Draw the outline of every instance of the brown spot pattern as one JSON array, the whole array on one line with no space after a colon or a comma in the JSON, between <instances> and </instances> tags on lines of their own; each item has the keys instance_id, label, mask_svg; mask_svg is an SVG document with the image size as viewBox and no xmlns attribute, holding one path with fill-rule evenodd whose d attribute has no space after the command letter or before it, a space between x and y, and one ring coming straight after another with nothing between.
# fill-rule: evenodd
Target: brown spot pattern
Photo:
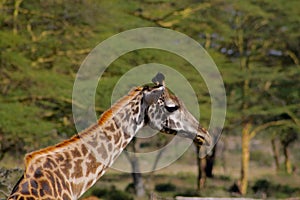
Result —
<instances>
[{"instance_id":1,"label":"brown spot pattern","mask_svg":"<svg viewBox=\"0 0 300 200\"><path fill-rule=\"evenodd\" d=\"M109 125L105 127L105 130L112 132L116 131L115 130L114 123L110 123Z\"/></svg>"},{"instance_id":2,"label":"brown spot pattern","mask_svg":"<svg viewBox=\"0 0 300 200\"><path fill-rule=\"evenodd\" d=\"M81 177L83 176L82 169L82 165L81 165L83 161L83 159L77 159L79 160L75 160L74 163L74 171L72 175L70 176L77 178Z\"/></svg>"},{"instance_id":3,"label":"brown spot pattern","mask_svg":"<svg viewBox=\"0 0 300 200\"><path fill-rule=\"evenodd\" d=\"M71 150L71 153L73 158L81 157L81 155L80 151L76 148L75 148Z\"/></svg>"},{"instance_id":4,"label":"brown spot pattern","mask_svg":"<svg viewBox=\"0 0 300 200\"><path fill-rule=\"evenodd\" d=\"M101 155L104 160L106 160L108 157L108 153L106 149L104 144L101 144L99 148L98 146L97 152Z\"/></svg>"},{"instance_id":5,"label":"brown spot pattern","mask_svg":"<svg viewBox=\"0 0 300 200\"><path fill-rule=\"evenodd\" d=\"M90 173L95 174L97 169L101 164L99 161L98 163L95 157L92 153L89 153L88 158L89 161L91 161L86 163L88 167L87 171L86 176L89 176Z\"/></svg>"},{"instance_id":6,"label":"brown spot pattern","mask_svg":"<svg viewBox=\"0 0 300 200\"><path fill-rule=\"evenodd\" d=\"M120 131L116 131L118 132L115 132L113 136L114 136L114 141L116 145L119 141L121 137L121 135Z\"/></svg>"}]
</instances>

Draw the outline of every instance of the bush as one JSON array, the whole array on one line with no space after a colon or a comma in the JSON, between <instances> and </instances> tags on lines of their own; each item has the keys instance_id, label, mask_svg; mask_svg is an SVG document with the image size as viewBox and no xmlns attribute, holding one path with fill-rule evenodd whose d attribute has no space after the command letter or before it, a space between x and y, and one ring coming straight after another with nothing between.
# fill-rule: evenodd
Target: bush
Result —
<instances>
[{"instance_id":1,"label":"bush","mask_svg":"<svg viewBox=\"0 0 300 200\"><path fill-rule=\"evenodd\" d=\"M258 179L252 187L252 190L256 193L265 193L268 197L272 196L273 197L282 197L280 198L288 197L292 196L294 194L295 196L298 191L298 193L300 192L300 188L297 188L291 187L287 185L276 184L272 183L269 181L264 179L260 179L259 181Z\"/></svg>"},{"instance_id":2,"label":"bush","mask_svg":"<svg viewBox=\"0 0 300 200\"><path fill-rule=\"evenodd\" d=\"M174 197L179 196L192 197L196 197L200 196L199 192L195 191L197 190L189 189L187 189L183 191L178 193L175 195L174 196Z\"/></svg>"},{"instance_id":3,"label":"bush","mask_svg":"<svg viewBox=\"0 0 300 200\"><path fill-rule=\"evenodd\" d=\"M109 193L109 190L107 189L94 188L92 191L92 195L99 197L103 197Z\"/></svg>"},{"instance_id":4,"label":"bush","mask_svg":"<svg viewBox=\"0 0 300 200\"><path fill-rule=\"evenodd\" d=\"M159 192L169 192L174 191L176 190L176 186L174 184L170 183L159 183L161 184L158 184L155 186L155 190Z\"/></svg>"},{"instance_id":5,"label":"bush","mask_svg":"<svg viewBox=\"0 0 300 200\"><path fill-rule=\"evenodd\" d=\"M127 185L125 189L126 192L129 193L133 193L131 194L135 193L135 188L133 183L131 183Z\"/></svg>"},{"instance_id":6,"label":"bush","mask_svg":"<svg viewBox=\"0 0 300 200\"><path fill-rule=\"evenodd\" d=\"M133 200L133 196L130 194L126 192L119 190L116 189L115 186L111 186L111 188L103 188L105 189L96 188L92 191L92 195L96 196L105 200L121 200L119 199L126 200Z\"/></svg>"},{"instance_id":7,"label":"bush","mask_svg":"<svg viewBox=\"0 0 300 200\"><path fill-rule=\"evenodd\" d=\"M269 197L270 194L272 189L271 188L271 183L267 180L263 179L259 179L261 180L256 181L254 185L253 184L252 189L255 193L262 192L266 193Z\"/></svg>"}]
</instances>

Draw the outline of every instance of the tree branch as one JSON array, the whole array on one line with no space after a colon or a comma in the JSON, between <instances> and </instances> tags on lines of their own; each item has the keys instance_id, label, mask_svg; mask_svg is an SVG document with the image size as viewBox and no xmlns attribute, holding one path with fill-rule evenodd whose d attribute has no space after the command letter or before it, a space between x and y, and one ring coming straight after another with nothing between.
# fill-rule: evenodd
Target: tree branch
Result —
<instances>
[{"instance_id":1,"label":"tree branch","mask_svg":"<svg viewBox=\"0 0 300 200\"><path fill-rule=\"evenodd\" d=\"M1 190L0 188L0 193L2 193L7 199L9 197L9 193L4 191L5 190Z\"/></svg>"},{"instance_id":2,"label":"tree branch","mask_svg":"<svg viewBox=\"0 0 300 200\"><path fill-rule=\"evenodd\" d=\"M18 32L18 24L17 24L19 12L20 10L20 6L23 1L24 0L16 0L14 5L13 18L13 34L15 34L15 36Z\"/></svg>"},{"instance_id":3,"label":"tree branch","mask_svg":"<svg viewBox=\"0 0 300 200\"><path fill-rule=\"evenodd\" d=\"M300 67L300 62L296 54L290 50L286 50L286 54L292 59L296 66Z\"/></svg>"},{"instance_id":4,"label":"tree branch","mask_svg":"<svg viewBox=\"0 0 300 200\"><path fill-rule=\"evenodd\" d=\"M33 66L33 67L39 65L37 64L53 62L55 60L56 56L66 56L72 58L72 55L82 55L87 54L92 50L89 48L85 48L87 49L70 50L64 51L57 51L57 53L51 56L47 57L40 57L38 58L30 64Z\"/></svg>"},{"instance_id":5,"label":"tree branch","mask_svg":"<svg viewBox=\"0 0 300 200\"><path fill-rule=\"evenodd\" d=\"M38 15L36 16L44 17L52 19L54 19L57 17L54 15L52 15L48 13L43 12L43 13L37 11L25 9L26 8L19 8L19 12L25 14Z\"/></svg>"},{"instance_id":6,"label":"tree branch","mask_svg":"<svg viewBox=\"0 0 300 200\"><path fill-rule=\"evenodd\" d=\"M289 120L277 120L279 121L274 121L268 122L264 124L260 125L253 129L250 133L250 138L251 140L254 136L255 137L256 134L261 131L272 126L277 126L289 123L291 121Z\"/></svg>"},{"instance_id":7,"label":"tree branch","mask_svg":"<svg viewBox=\"0 0 300 200\"><path fill-rule=\"evenodd\" d=\"M291 118L295 123L296 125L300 127L300 119L298 118L296 118L298 117L289 110L287 108L285 112L291 117Z\"/></svg>"},{"instance_id":8,"label":"tree branch","mask_svg":"<svg viewBox=\"0 0 300 200\"><path fill-rule=\"evenodd\" d=\"M151 17L146 15L141 12L137 11L133 13L133 15L145 20L150 21L161 27L169 28L171 27L175 24L179 23L181 19L187 18L187 17L200 10L203 10L209 8L207 7L211 7L211 4L209 3L201 3L196 6L183 8L179 8L164 15L164 16L157 18ZM180 18L179 19L175 19L168 21L164 21L168 18L172 16L180 16Z\"/></svg>"},{"instance_id":9,"label":"tree branch","mask_svg":"<svg viewBox=\"0 0 300 200\"><path fill-rule=\"evenodd\" d=\"M13 100L21 102L26 101L48 101L59 100L67 103L72 104L81 109L86 109L86 106L85 106L80 103L68 98L62 97L52 98L54 97L40 96L33 96L33 95L31 96L22 97L14 98ZM99 107L95 107L95 110L99 112L104 112L105 110Z\"/></svg>"}]
</instances>

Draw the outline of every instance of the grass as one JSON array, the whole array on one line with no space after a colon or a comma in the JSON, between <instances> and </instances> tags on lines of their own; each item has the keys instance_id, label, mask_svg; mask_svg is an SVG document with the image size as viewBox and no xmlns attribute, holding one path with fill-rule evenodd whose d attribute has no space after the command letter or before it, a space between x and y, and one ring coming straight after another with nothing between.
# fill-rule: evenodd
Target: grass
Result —
<instances>
[{"instance_id":1,"label":"grass","mask_svg":"<svg viewBox=\"0 0 300 200\"><path fill-rule=\"evenodd\" d=\"M151 178L149 174L143 175L145 185L148 195L155 193L158 197L167 198L174 197L179 195L186 196L215 197L231 197L232 195L229 191L230 188L236 180L231 178L230 175L216 174L214 178L210 179L207 179L205 187L199 192L196 191L196 176L195 172L190 171L187 165L185 169L181 164L175 164L171 167L157 172ZM272 190L268 193L268 197L279 198L279 197L284 198L299 196L299 187L287 185L279 181L289 179L292 177L284 176L279 176L275 178L271 178L269 182L272 183ZM115 171L112 172L110 171L104 176L102 180L95 185L95 188L105 188L113 186L122 191L125 191L126 186L132 181L130 175ZM249 186L249 191L246 197L256 198L260 198L261 193L252 190L252 188L258 182L260 174L254 175L253 181L250 181ZM184 172L175 173L172 171L173 167L180 167ZM295 177L299 178L299 174ZM286 183L292 180L287 180Z\"/></svg>"},{"instance_id":2,"label":"grass","mask_svg":"<svg viewBox=\"0 0 300 200\"><path fill-rule=\"evenodd\" d=\"M157 195L165 198L169 197L173 197L177 195L194 195L206 197L230 197L231 193L227 190L236 182L238 182L240 173L240 153L234 149L239 148L236 144L230 147L228 146L225 152L226 164L222 162L221 157L223 154L219 151L217 151L217 161L214 170L214 178L210 179L207 179L205 187L198 193L196 193L196 185L197 169L194 151L195 153L194 147L190 147L183 155L182 157L167 167L157 171L152 174L143 174L143 178L148 196L153 192ZM271 185L272 190L268 191L268 196L275 198L283 198L299 196L299 187L300 173L296 170L293 175L288 175L281 171L276 173L274 166L271 164L263 165L261 160L270 159L270 154L267 153L269 148L267 139L259 138L258 139L263 146L260 154L254 151L254 157L250 160L248 197L262 198L262 193L253 191L252 188L260 180L267 180ZM110 191L112 187L119 191L123 191L123 193L132 181L131 174L118 171L110 168L107 173L98 181L92 189L87 192L84 196L88 196L93 194L93 190L106 189ZM17 159L7 154L0 164L0 167L11 168L18 167L23 168L23 155L19 155ZM172 184L175 189L164 191L160 190L160 192L154 189L159 185L165 185L168 184ZM296 168L297 167L298 159L297 157L292 157L292 162ZM294 145L291 150L298 151L300 146ZM238 138L228 138L232 141L238 142ZM15 179L11 179L12 186L16 181ZM0 198L4 198L3 197L0 193ZM123 196L122 192L119 194Z\"/></svg>"},{"instance_id":3,"label":"grass","mask_svg":"<svg viewBox=\"0 0 300 200\"><path fill-rule=\"evenodd\" d=\"M232 154L232 151L228 151L231 155L227 155L227 159L231 161L227 163L227 170L225 171L220 160L214 169L214 178L207 179L205 187L199 192L196 191L196 171L197 167L194 159L193 148L190 148L178 161L165 168L155 172L152 177L150 174L143 174L146 190L148 194L154 193L158 196L164 198L171 198L178 195L208 197L231 197L232 195L229 191L230 187L236 182L238 182L240 170L240 161L238 153ZM276 174L274 167L269 165L262 165L261 161L257 158L250 161L250 172L248 192L247 197L254 198L263 198L264 193L255 191L252 189L260 179L267 180L271 183L272 189L268 194L267 197L272 198L281 198L296 197L300 195L299 184L300 176L299 171L292 175L288 175L282 172ZM124 191L125 189L132 181L131 175L122 173L115 170L108 170L107 174L103 176L103 179L97 183L95 187L107 187L113 185L118 189ZM258 154L264 158L268 155L266 154L262 155ZM160 186L160 190L156 188Z\"/></svg>"},{"instance_id":4,"label":"grass","mask_svg":"<svg viewBox=\"0 0 300 200\"><path fill-rule=\"evenodd\" d=\"M196 190L196 172L197 168L194 153L194 148L190 147L180 159L167 167L157 171L152 174L143 174L143 178L147 195L144 199L149 199L148 197L153 193L162 198L172 198L177 195L211 197L231 197L232 194L229 192L229 188L236 182L238 182L239 175L240 161L238 152L234 153L234 151L228 149L225 153L228 161L226 164L226 170L224 170L224 166L220 159L220 152L217 153L217 157L218 161L214 169L214 178L208 179L207 178L205 187L198 193ZM300 196L299 187L300 174L296 171L293 175L286 175L284 172L276 173L274 167L269 165L262 166L260 159L252 159L250 162L250 177L247 197L256 198L261 198L264 193L265 192L255 191L251 188L259 183L259 180L267 180L271 189L265 188L267 192L268 197L273 198L284 198ZM107 173L83 196L87 197L101 191L105 193L114 190L119 195L124 195L130 199L130 195L126 196L126 189L132 182L131 174L118 171L110 168ZM12 168L16 161L13 157L7 155L0 164L0 167ZM168 186L172 185L171 189L163 189L157 190L158 185L163 186ZM103 199L109 199L114 197L108 197L104 195ZM18 166L22 167L22 161L20 161ZM11 180L13 185L17 180ZM264 158L267 154L263 155L258 154ZM5 197L0 195L0 199ZM22 159L21 154L18 158ZM262 141L263 145L266 141ZM296 151L298 147L294 147ZM293 160L293 163L298 162Z\"/></svg>"}]
</instances>

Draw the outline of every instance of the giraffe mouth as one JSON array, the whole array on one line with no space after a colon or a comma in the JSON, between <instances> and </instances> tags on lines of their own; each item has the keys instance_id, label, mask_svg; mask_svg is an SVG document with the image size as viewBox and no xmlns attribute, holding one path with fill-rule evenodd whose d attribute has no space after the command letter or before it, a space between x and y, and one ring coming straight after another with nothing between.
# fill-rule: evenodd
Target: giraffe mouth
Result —
<instances>
[{"instance_id":1,"label":"giraffe mouth","mask_svg":"<svg viewBox=\"0 0 300 200\"><path fill-rule=\"evenodd\" d=\"M161 132L174 135L179 135L179 136L191 139L197 145L202 146L200 145L210 146L211 144L211 138L207 131L204 132L200 131L195 134L195 133L188 132L182 131L178 131L165 127L162 128Z\"/></svg>"},{"instance_id":2,"label":"giraffe mouth","mask_svg":"<svg viewBox=\"0 0 300 200\"><path fill-rule=\"evenodd\" d=\"M201 146L201 145L210 146L211 144L211 140L209 135L208 134L198 133L195 134L193 131L193 133L189 132L179 132L178 135L191 139L196 145Z\"/></svg>"},{"instance_id":3,"label":"giraffe mouth","mask_svg":"<svg viewBox=\"0 0 300 200\"><path fill-rule=\"evenodd\" d=\"M207 137L202 136L198 134L197 134L195 138L193 140L196 145L201 146L201 145L210 146L211 144L211 143L210 139L207 139Z\"/></svg>"},{"instance_id":4,"label":"giraffe mouth","mask_svg":"<svg viewBox=\"0 0 300 200\"><path fill-rule=\"evenodd\" d=\"M194 143L198 144L199 145L211 146L212 144L212 140L210 135L207 130L203 129L205 128L200 128L198 131L198 132L194 138Z\"/></svg>"},{"instance_id":5,"label":"giraffe mouth","mask_svg":"<svg viewBox=\"0 0 300 200\"><path fill-rule=\"evenodd\" d=\"M177 135L178 132L175 130L165 127L163 127L160 131L164 133L173 135Z\"/></svg>"}]
</instances>

